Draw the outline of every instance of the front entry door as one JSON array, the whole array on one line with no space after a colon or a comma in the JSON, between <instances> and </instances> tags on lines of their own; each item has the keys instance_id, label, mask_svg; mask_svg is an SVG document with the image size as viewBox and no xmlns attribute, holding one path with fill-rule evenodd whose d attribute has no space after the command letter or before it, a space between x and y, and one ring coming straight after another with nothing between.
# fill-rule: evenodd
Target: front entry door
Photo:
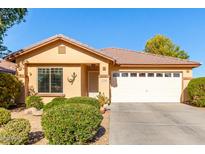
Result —
<instances>
[{"instance_id":1,"label":"front entry door","mask_svg":"<svg viewBox=\"0 0 205 154\"><path fill-rule=\"evenodd\" d=\"M98 78L99 72L97 71L89 71L88 74L88 96L91 97L96 97L97 94L98 96Z\"/></svg>"}]
</instances>

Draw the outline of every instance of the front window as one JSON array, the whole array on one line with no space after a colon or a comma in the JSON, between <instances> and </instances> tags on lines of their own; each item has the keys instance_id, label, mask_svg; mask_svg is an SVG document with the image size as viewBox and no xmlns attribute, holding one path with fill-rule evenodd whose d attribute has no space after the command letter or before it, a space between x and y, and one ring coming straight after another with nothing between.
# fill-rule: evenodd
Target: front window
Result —
<instances>
[{"instance_id":1,"label":"front window","mask_svg":"<svg viewBox=\"0 0 205 154\"><path fill-rule=\"evenodd\" d=\"M123 73L122 72L121 77L128 77L128 73Z\"/></svg>"},{"instance_id":2,"label":"front window","mask_svg":"<svg viewBox=\"0 0 205 154\"><path fill-rule=\"evenodd\" d=\"M180 73L173 73L173 77L180 77Z\"/></svg>"},{"instance_id":3,"label":"front window","mask_svg":"<svg viewBox=\"0 0 205 154\"><path fill-rule=\"evenodd\" d=\"M165 77L171 77L171 73L165 73Z\"/></svg>"},{"instance_id":4,"label":"front window","mask_svg":"<svg viewBox=\"0 0 205 154\"><path fill-rule=\"evenodd\" d=\"M137 77L137 73L130 73L130 76L133 77Z\"/></svg>"},{"instance_id":5,"label":"front window","mask_svg":"<svg viewBox=\"0 0 205 154\"><path fill-rule=\"evenodd\" d=\"M148 73L148 77L154 77L154 73Z\"/></svg>"},{"instance_id":6,"label":"front window","mask_svg":"<svg viewBox=\"0 0 205 154\"><path fill-rule=\"evenodd\" d=\"M119 77L119 73L113 73L113 77Z\"/></svg>"},{"instance_id":7,"label":"front window","mask_svg":"<svg viewBox=\"0 0 205 154\"><path fill-rule=\"evenodd\" d=\"M63 91L63 69L61 68L38 68L38 92L41 93L62 93Z\"/></svg>"},{"instance_id":8,"label":"front window","mask_svg":"<svg viewBox=\"0 0 205 154\"><path fill-rule=\"evenodd\" d=\"M147 75L144 73L139 73L139 77L145 77Z\"/></svg>"},{"instance_id":9,"label":"front window","mask_svg":"<svg viewBox=\"0 0 205 154\"><path fill-rule=\"evenodd\" d=\"M163 77L163 73L156 73L156 77Z\"/></svg>"}]
</instances>

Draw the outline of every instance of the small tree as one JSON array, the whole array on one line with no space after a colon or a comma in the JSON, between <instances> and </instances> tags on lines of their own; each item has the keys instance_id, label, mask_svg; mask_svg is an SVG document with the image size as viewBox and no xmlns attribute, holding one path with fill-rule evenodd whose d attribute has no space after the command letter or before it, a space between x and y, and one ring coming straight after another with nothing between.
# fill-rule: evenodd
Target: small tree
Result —
<instances>
[{"instance_id":1,"label":"small tree","mask_svg":"<svg viewBox=\"0 0 205 154\"><path fill-rule=\"evenodd\" d=\"M7 47L3 45L3 39L6 35L6 31L15 24L19 24L20 22L24 21L24 16L26 15L27 11L27 9L21 8L0 8L0 58L1 58L9 54L11 51L7 49Z\"/></svg>"},{"instance_id":2,"label":"small tree","mask_svg":"<svg viewBox=\"0 0 205 154\"><path fill-rule=\"evenodd\" d=\"M147 41L145 48L145 52L150 53L161 55L175 57L183 59L188 59L189 57L189 56L185 51L180 49L180 47L174 44L168 37L161 35L155 35L154 37Z\"/></svg>"}]
</instances>

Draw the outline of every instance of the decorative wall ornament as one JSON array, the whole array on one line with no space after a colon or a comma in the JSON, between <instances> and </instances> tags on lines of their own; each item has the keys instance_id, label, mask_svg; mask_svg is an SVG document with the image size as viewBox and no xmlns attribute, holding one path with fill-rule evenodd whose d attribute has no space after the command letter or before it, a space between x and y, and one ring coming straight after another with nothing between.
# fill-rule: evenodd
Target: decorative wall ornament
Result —
<instances>
[{"instance_id":1,"label":"decorative wall ornament","mask_svg":"<svg viewBox=\"0 0 205 154\"><path fill-rule=\"evenodd\" d=\"M28 90L28 95L31 96L37 95L37 91L36 93L33 86L30 86Z\"/></svg>"},{"instance_id":2,"label":"decorative wall ornament","mask_svg":"<svg viewBox=\"0 0 205 154\"><path fill-rule=\"evenodd\" d=\"M23 60L25 61L21 61L19 64L18 63L16 68L17 76L19 76L19 74L18 73L23 70L25 69L25 64L29 63L28 62L28 60Z\"/></svg>"},{"instance_id":3,"label":"decorative wall ornament","mask_svg":"<svg viewBox=\"0 0 205 154\"><path fill-rule=\"evenodd\" d=\"M18 71L22 71L23 70L26 63L28 63L28 61L27 60L23 60L25 61L21 61L18 65L17 63L17 69Z\"/></svg>"},{"instance_id":4,"label":"decorative wall ornament","mask_svg":"<svg viewBox=\"0 0 205 154\"><path fill-rule=\"evenodd\" d=\"M71 83L72 86L77 76L77 75L74 71L71 76L71 78L68 77L67 79L69 83Z\"/></svg>"}]
</instances>

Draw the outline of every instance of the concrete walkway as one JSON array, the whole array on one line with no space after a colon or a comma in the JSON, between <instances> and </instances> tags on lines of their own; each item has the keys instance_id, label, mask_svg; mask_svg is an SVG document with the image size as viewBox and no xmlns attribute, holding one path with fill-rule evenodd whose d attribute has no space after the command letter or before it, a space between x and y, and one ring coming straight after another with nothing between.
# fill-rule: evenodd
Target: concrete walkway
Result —
<instances>
[{"instance_id":1,"label":"concrete walkway","mask_svg":"<svg viewBox=\"0 0 205 154\"><path fill-rule=\"evenodd\" d=\"M110 129L110 135L109 144L143 144L147 145L154 144L158 145L161 144L205 144L205 108L198 108L190 106L184 104L164 103L113 103L111 106Z\"/></svg>"}]
</instances>

